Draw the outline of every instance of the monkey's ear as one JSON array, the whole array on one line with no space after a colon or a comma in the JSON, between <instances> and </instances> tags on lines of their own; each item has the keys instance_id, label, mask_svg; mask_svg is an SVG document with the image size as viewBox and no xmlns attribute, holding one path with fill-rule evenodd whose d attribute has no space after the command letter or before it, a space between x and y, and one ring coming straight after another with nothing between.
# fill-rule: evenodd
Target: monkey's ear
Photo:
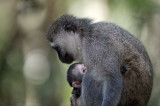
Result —
<instances>
[{"instance_id":1,"label":"monkey's ear","mask_svg":"<svg viewBox=\"0 0 160 106\"><path fill-rule=\"evenodd\" d=\"M63 29L69 32L71 31L75 33L76 29L77 29L75 25L69 23L66 23L66 25L65 23L63 27L65 28Z\"/></svg>"}]
</instances>

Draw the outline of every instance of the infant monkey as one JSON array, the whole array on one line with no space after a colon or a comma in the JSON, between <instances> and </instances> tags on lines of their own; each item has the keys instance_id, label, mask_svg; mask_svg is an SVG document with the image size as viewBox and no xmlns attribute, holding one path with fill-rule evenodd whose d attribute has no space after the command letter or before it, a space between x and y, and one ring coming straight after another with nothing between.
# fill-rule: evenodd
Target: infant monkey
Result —
<instances>
[{"instance_id":1,"label":"infant monkey","mask_svg":"<svg viewBox=\"0 0 160 106\"><path fill-rule=\"evenodd\" d=\"M76 64L72 64L69 68L67 72L67 80L70 86L73 87L72 94L72 96L70 100L71 100L71 106L81 106L81 97L80 99L81 93L81 85L83 77L86 73L87 72L87 68L83 65L85 64L78 63L74 63Z\"/></svg>"}]
</instances>

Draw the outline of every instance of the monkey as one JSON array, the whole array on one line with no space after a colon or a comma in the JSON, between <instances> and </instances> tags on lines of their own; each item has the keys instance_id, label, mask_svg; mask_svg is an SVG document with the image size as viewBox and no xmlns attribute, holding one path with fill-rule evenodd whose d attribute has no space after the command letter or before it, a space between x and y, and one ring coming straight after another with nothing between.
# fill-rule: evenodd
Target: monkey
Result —
<instances>
[{"instance_id":1,"label":"monkey","mask_svg":"<svg viewBox=\"0 0 160 106\"><path fill-rule=\"evenodd\" d=\"M124 29L112 23L106 22L99 22L93 23L91 19L85 18L78 18L72 15L66 15L63 15L54 21L49 28L47 34L46 33L47 38L50 43L51 47L56 50L59 58L62 63L70 64L74 61L84 64L87 68L87 73L84 75L82 83L81 92L82 106L146 106L150 98L151 93L153 84L153 70L151 61L145 48L141 42L134 36Z\"/></svg>"},{"instance_id":2,"label":"monkey","mask_svg":"<svg viewBox=\"0 0 160 106\"><path fill-rule=\"evenodd\" d=\"M67 72L67 80L70 86L73 87L72 94L72 96L70 100L71 102L71 106L81 106L81 97L80 99L81 91L81 83L84 75L86 74L87 70L87 69L84 65L84 64L79 63L76 63L72 64L69 68Z\"/></svg>"},{"instance_id":3,"label":"monkey","mask_svg":"<svg viewBox=\"0 0 160 106\"><path fill-rule=\"evenodd\" d=\"M81 87L81 83L84 75L87 73L87 69L84 65L84 64L79 63L76 63L72 64L69 68L67 72L67 80L69 84L71 87L80 88Z\"/></svg>"},{"instance_id":4,"label":"monkey","mask_svg":"<svg viewBox=\"0 0 160 106\"><path fill-rule=\"evenodd\" d=\"M83 64L77 63L73 63L75 64L72 64L69 68L67 72L67 80L70 86L73 87L74 87L72 91L72 97L70 98L71 104L71 106L81 106L81 101L80 97L81 93L81 83L84 75L87 71L85 66ZM127 59L126 62L123 66L124 66L121 73L124 74L125 72L130 70L131 68L131 64L127 63ZM132 69L134 69L133 67Z\"/></svg>"},{"instance_id":5,"label":"monkey","mask_svg":"<svg viewBox=\"0 0 160 106\"><path fill-rule=\"evenodd\" d=\"M77 63L73 63L75 64L72 64L69 68L67 72L67 80L70 86L73 87L74 87L72 91L72 97L70 98L71 104L71 106L81 106L81 101L80 97L81 93L81 85L82 79L84 75L87 71L85 66L83 64ZM121 73L124 74L125 72L130 70L131 68L131 64L127 63L127 59L126 62L123 66L124 66Z\"/></svg>"}]
</instances>

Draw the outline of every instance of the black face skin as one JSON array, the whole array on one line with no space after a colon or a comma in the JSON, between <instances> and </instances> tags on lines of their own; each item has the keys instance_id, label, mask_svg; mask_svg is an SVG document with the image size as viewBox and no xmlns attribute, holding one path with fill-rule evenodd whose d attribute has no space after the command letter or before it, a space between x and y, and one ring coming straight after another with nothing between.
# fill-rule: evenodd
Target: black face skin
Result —
<instances>
[{"instance_id":1,"label":"black face skin","mask_svg":"<svg viewBox=\"0 0 160 106\"><path fill-rule=\"evenodd\" d=\"M73 58L70 54L66 53L63 49L58 46L53 46L55 47L51 47L57 51L59 58L63 63L68 63L68 64L72 62L73 60Z\"/></svg>"},{"instance_id":2,"label":"black face skin","mask_svg":"<svg viewBox=\"0 0 160 106\"><path fill-rule=\"evenodd\" d=\"M63 55L62 55L61 51L57 51L58 53L59 58L63 63L67 63L68 64L73 62L73 58L70 54L66 53Z\"/></svg>"}]
</instances>

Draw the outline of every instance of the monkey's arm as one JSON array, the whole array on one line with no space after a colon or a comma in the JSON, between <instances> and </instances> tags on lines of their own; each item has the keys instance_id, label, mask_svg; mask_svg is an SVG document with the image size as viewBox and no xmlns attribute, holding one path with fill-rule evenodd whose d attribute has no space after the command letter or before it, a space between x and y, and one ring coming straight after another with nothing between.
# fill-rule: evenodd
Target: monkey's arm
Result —
<instances>
[{"instance_id":1,"label":"monkey's arm","mask_svg":"<svg viewBox=\"0 0 160 106\"><path fill-rule=\"evenodd\" d=\"M97 79L101 81L102 87L102 102L102 106L117 106L118 103L120 99L122 91L123 86L122 83L122 76L120 72L120 66L117 54L111 49L110 48L106 48L106 51L102 51L100 47L99 49L98 47L97 51L101 51L96 54L97 56L98 57L92 55L94 58L92 58L90 59L95 59L95 58L96 57L97 60L92 60L90 65L92 65L91 70L93 66L95 68L92 71L92 73L94 73L96 77L95 79ZM96 52L95 50L94 52ZM106 55L103 55L104 54ZM98 76L100 77L97 77Z\"/></svg>"},{"instance_id":2,"label":"monkey's arm","mask_svg":"<svg viewBox=\"0 0 160 106\"><path fill-rule=\"evenodd\" d=\"M101 100L102 106L117 106L117 105L119 102L121 95L123 86L122 83L122 76L119 69L120 66L119 65L118 59L116 57L118 56L108 56L104 59L102 60L99 54L98 57L99 57L98 59L102 61L98 62L93 61L93 64L92 62L94 69L93 68L91 72L94 73L93 76L96 81L97 79L99 83L102 87L101 93L102 95L102 102ZM97 86L96 84L95 86ZM91 88L90 90L92 90ZM88 102L87 100L86 102ZM85 106L87 106L86 104Z\"/></svg>"},{"instance_id":3,"label":"monkey's arm","mask_svg":"<svg viewBox=\"0 0 160 106\"><path fill-rule=\"evenodd\" d=\"M82 47L85 47L84 59L84 63L87 67L89 71L90 70L91 74L89 73L93 78L94 79L98 81L100 86L102 86L102 106L116 106L118 103L120 99L122 91L123 86L122 85L122 76L120 72L120 62L119 58L121 55L120 48L119 47L119 43L112 43L116 41L114 40L116 39L109 37L113 35L110 33L106 33L108 34L99 31L100 28L98 28L98 30L96 33L92 34L92 38L88 38L87 44ZM89 80L85 77L84 83L87 80ZM87 91L87 89L86 91L84 86L84 92ZM88 101L83 100L86 101L83 103L87 103ZM86 84L87 83L83 84L86 85ZM95 87L97 86L96 84ZM92 98L94 98L93 96ZM89 42L91 43L88 43Z\"/></svg>"},{"instance_id":4,"label":"monkey's arm","mask_svg":"<svg viewBox=\"0 0 160 106\"><path fill-rule=\"evenodd\" d=\"M111 58L107 58L108 62L105 63L107 63L106 66L108 66L104 69L106 69L105 73L106 71L106 76L105 74L106 79L104 81L102 91L103 100L102 102L102 106L117 106L118 103L120 99L122 91L123 86L122 83L122 77L120 73L118 63L115 57L114 60L112 56Z\"/></svg>"}]
</instances>

